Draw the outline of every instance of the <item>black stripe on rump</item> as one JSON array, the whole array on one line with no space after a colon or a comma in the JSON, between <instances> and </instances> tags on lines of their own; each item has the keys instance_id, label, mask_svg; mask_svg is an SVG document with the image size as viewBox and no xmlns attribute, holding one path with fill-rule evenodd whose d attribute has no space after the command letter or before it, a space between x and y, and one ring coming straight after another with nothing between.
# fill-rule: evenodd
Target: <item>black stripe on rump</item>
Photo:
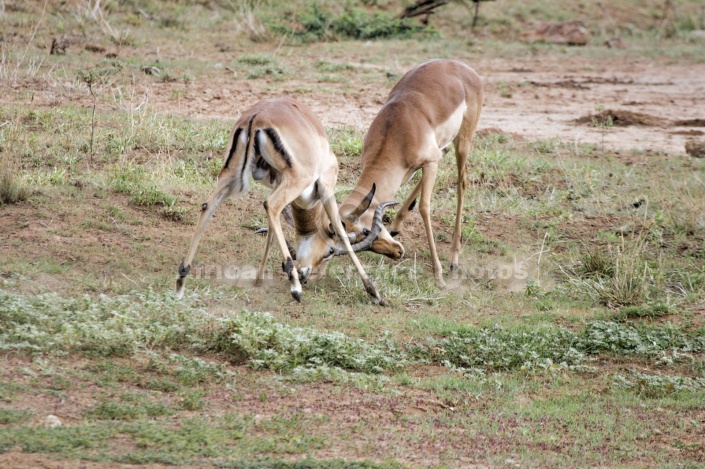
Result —
<instances>
[{"instance_id":1,"label":"black stripe on rump","mask_svg":"<svg viewBox=\"0 0 705 469\"><path fill-rule=\"evenodd\" d=\"M285 162L289 168L292 168L292 160L286 149L285 149L279 136L277 132L272 128L265 128L264 131L267 135L272 143L274 149L278 152Z\"/></svg>"},{"instance_id":2,"label":"black stripe on rump","mask_svg":"<svg viewBox=\"0 0 705 469\"><path fill-rule=\"evenodd\" d=\"M248 163L248 156L249 143L252 137L252 128L253 122L257 114L251 115L248 125L247 134L248 138L247 139L248 144L246 144L245 153L243 160L241 169L239 173L240 185L241 190L244 190L245 181L242 179L246 168Z\"/></svg>"},{"instance_id":3,"label":"black stripe on rump","mask_svg":"<svg viewBox=\"0 0 705 469\"><path fill-rule=\"evenodd\" d=\"M254 141L253 146L254 144L254 150L255 158L262 158L262 155L260 146L259 137L261 131L262 130L258 129L255 132Z\"/></svg>"},{"instance_id":4,"label":"black stripe on rump","mask_svg":"<svg viewBox=\"0 0 705 469\"><path fill-rule=\"evenodd\" d=\"M227 169L229 165L231 159L235 152L238 140L241 133L243 129L241 128L237 128L234 133L232 141L228 155L224 164L223 169Z\"/></svg>"}]
</instances>

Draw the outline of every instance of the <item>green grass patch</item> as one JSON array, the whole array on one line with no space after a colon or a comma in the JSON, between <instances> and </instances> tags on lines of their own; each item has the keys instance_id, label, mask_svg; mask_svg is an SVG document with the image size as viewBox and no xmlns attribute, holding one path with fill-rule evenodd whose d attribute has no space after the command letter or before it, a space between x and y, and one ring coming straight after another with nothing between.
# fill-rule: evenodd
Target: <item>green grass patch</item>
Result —
<instances>
[{"instance_id":1,"label":"green grass patch","mask_svg":"<svg viewBox=\"0 0 705 469\"><path fill-rule=\"evenodd\" d=\"M32 417L32 412L25 410L0 409L0 425L13 425L29 421Z\"/></svg>"}]
</instances>

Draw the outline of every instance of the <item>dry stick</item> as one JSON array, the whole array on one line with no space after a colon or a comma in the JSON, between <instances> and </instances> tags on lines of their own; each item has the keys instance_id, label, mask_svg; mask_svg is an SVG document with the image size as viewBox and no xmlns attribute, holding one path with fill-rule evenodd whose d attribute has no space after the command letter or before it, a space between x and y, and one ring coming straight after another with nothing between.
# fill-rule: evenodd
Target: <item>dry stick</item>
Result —
<instances>
[{"instance_id":1,"label":"dry stick","mask_svg":"<svg viewBox=\"0 0 705 469\"><path fill-rule=\"evenodd\" d=\"M94 134L94 130L95 124L94 124L96 105L96 97L93 91L92 86L92 82L88 83L89 90L93 99L91 126L90 150L90 161L92 164L94 151L93 152Z\"/></svg>"},{"instance_id":2,"label":"dry stick","mask_svg":"<svg viewBox=\"0 0 705 469\"><path fill-rule=\"evenodd\" d=\"M471 26L471 31L473 31L473 33L476 26L479 14L479 10L480 2L479 0L476 1L474 1L475 5L475 7L473 19Z\"/></svg>"},{"instance_id":3,"label":"dry stick","mask_svg":"<svg viewBox=\"0 0 705 469\"><path fill-rule=\"evenodd\" d=\"M45 15L46 8L47 6L48 0L45 0L42 11L41 15L31 35L24 52L22 56L18 59L17 64L15 68L14 78L16 81L20 65L24 60L32 43L34 39L38 29Z\"/></svg>"},{"instance_id":4,"label":"dry stick","mask_svg":"<svg viewBox=\"0 0 705 469\"><path fill-rule=\"evenodd\" d=\"M541 274L540 267L542 255L544 251L545 242L548 234L548 232L546 231L543 239L537 263L537 284L540 288L541 284L541 277L540 279Z\"/></svg>"}]
</instances>

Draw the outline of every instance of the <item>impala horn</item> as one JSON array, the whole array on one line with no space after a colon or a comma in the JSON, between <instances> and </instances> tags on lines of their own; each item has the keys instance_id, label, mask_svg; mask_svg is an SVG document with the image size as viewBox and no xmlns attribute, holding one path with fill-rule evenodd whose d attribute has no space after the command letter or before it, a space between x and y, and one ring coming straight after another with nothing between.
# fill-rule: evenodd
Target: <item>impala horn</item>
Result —
<instances>
[{"instance_id":1,"label":"impala horn","mask_svg":"<svg viewBox=\"0 0 705 469\"><path fill-rule=\"evenodd\" d=\"M374 214L372 227L370 233L361 241L351 245L353 252L359 252L369 250L374 241L376 241L383 227L383 212L385 208L399 204L396 202L387 202L379 205L376 209ZM334 255L337 256L347 254L345 247L338 244L335 248Z\"/></svg>"},{"instance_id":2,"label":"impala horn","mask_svg":"<svg viewBox=\"0 0 705 469\"><path fill-rule=\"evenodd\" d=\"M376 183L373 183L371 190L359 204L349 215L351 219L358 219L362 214L366 212L370 205L374 197L376 190Z\"/></svg>"}]
</instances>

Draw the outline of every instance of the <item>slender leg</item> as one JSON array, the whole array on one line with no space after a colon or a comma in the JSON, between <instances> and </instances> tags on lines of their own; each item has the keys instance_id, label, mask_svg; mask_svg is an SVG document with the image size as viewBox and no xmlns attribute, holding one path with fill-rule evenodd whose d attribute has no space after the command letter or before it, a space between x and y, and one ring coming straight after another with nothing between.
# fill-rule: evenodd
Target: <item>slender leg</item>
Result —
<instances>
[{"instance_id":1,"label":"slender leg","mask_svg":"<svg viewBox=\"0 0 705 469\"><path fill-rule=\"evenodd\" d=\"M235 189L237 173L234 171L220 176L216 189L205 204L203 204L201 214L186 257L179 267L179 277L176 283L176 293L179 298L183 297L185 282L185 277L189 274L194 256L201 237L213 215L222 202L230 196Z\"/></svg>"},{"instance_id":2,"label":"slender leg","mask_svg":"<svg viewBox=\"0 0 705 469\"><path fill-rule=\"evenodd\" d=\"M416 202L416 198L421 190L422 185L422 181L419 181L405 201L402 207L397 214L393 223L390 229L390 234L395 237L401 230L403 222L409 213L413 208Z\"/></svg>"},{"instance_id":3,"label":"slender leg","mask_svg":"<svg viewBox=\"0 0 705 469\"><path fill-rule=\"evenodd\" d=\"M454 144L455 148L458 177L457 188L457 197L456 216L451 248L451 253L450 272L458 271L459 254L461 246L461 233L463 214L464 195L466 190L466 163L469 152L469 145L466 145L466 141L456 137Z\"/></svg>"},{"instance_id":4,"label":"slender leg","mask_svg":"<svg viewBox=\"0 0 705 469\"><path fill-rule=\"evenodd\" d=\"M264 272L269 254L269 252L274 240L273 232L271 229L267 231L267 238L264 252L258 270L257 277L255 281L255 286L261 286L264 278Z\"/></svg>"},{"instance_id":5,"label":"slender leg","mask_svg":"<svg viewBox=\"0 0 705 469\"><path fill-rule=\"evenodd\" d=\"M302 290L297 270L294 265L289 249L285 240L280 222L280 215L285 206L293 201L303 190L303 188L294 187L290 187L289 180L284 180L270 195L264 203L265 209L267 213L269 226L268 238L271 234L278 244L284 259L282 266L284 271L289 277L291 295L300 303Z\"/></svg>"},{"instance_id":6,"label":"slender leg","mask_svg":"<svg viewBox=\"0 0 705 469\"><path fill-rule=\"evenodd\" d=\"M360 276L367 292L374 300L375 304L387 305L386 301L382 298L373 283L369 280L363 267L352 248L339 216L338 209L333 190L319 180L317 183L317 188L320 196L323 202L324 208L333 227L335 232L343 243L347 252L350 257Z\"/></svg>"},{"instance_id":7,"label":"slender leg","mask_svg":"<svg viewBox=\"0 0 705 469\"><path fill-rule=\"evenodd\" d=\"M477 119L464 120L459 133L456 137L453 143L455 148L458 178L456 218L455 225L451 248L451 256L450 271L457 271L461 246L461 233L463 214L464 195L467 188L467 180L466 176L467 168L466 164L471 150L473 137L477 123Z\"/></svg>"},{"instance_id":8,"label":"slender leg","mask_svg":"<svg viewBox=\"0 0 705 469\"><path fill-rule=\"evenodd\" d=\"M442 267L437 252L431 222L431 216L430 205L431 197L436 176L438 163L437 161L426 164L423 169L421 182L422 186L421 190L420 211L425 227L432 259L435 280L437 287L442 288L446 287L445 283L442 277Z\"/></svg>"}]
</instances>

